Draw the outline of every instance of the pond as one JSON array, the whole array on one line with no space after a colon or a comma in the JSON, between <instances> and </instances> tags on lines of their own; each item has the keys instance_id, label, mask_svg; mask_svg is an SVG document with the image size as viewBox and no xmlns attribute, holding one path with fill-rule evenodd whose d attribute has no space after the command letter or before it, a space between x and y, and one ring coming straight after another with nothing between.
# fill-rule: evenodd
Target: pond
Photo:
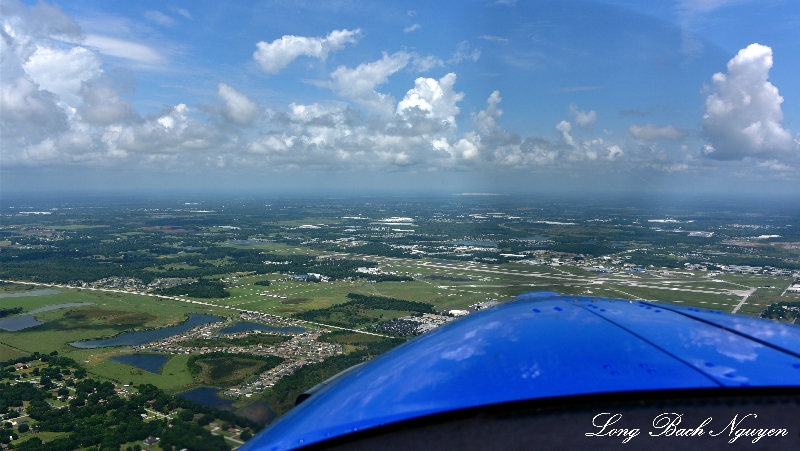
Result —
<instances>
[{"instance_id":1,"label":"pond","mask_svg":"<svg viewBox=\"0 0 800 451\"><path fill-rule=\"evenodd\" d=\"M231 326L220 330L219 333L224 334L230 334L255 330L266 331L289 333L302 333L306 331L306 329L299 327L276 327L258 323L248 322L239 322Z\"/></svg>"},{"instance_id":2,"label":"pond","mask_svg":"<svg viewBox=\"0 0 800 451\"><path fill-rule=\"evenodd\" d=\"M110 357L108 360L136 367L155 374L161 374L160 368L169 360L169 356L154 354L133 354L127 355Z\"/></svg>"},{"instance_id":3,"label":"pond","mask_svg":"<svg viewBox=\"0 0 800 451\"><path fill-rule=\"evenodd\" d=\"M493 247L498 247L498 242L489 241L471 240L460 240L453 243L457 245L468 246Z\"/></svg>"},{"instance_id":4,"label":"pond","mask_svg":"<svg viewBox=\"0 0 800 451\"><path fill-rule=\"evenodd\" d=\"M44 323L37 320L32 316L26 315L14 317L6 318L0 321L0 329L7 331L13 332L40 325Z\"/></svg>"},{"instance_id":5,"label":"pond","mask_svg":"<svg viewBox=\"0 0 800 451\"><path fill-rule=\"evenodd\" d=\"M43 312L53 310L70 307L78 307L83 306L94 305L94 302L81 302L77 303L68 303L46 306L30 311L28 314L34 314Z\"/></svg>"},{"instance_id":6,"label":"pond","mask_svg":"<svg viewBox=\"0 0 800 451\"><path fill-rule=\"evenodd\" d=\"M69 343L74 347L82 349L88 349L113 346L131 346L140 345L159 340L188 331L192 328L201 325L221 321L221 318L217 316L204 314L189 314L189 319L184 323L174 326L157 329L123 333L114 337L104 339L88 340Z\"/></svg>"},{"instance_id":7,"label":"pond","mask_svg":"<svg viewBox=\"0 0 800 451\"><path fill-rule=\"evenodd\" d=\"M57 294L61 293L61 290L49 289L41 289L39 290L35 290L16 293L8 293L0 294L0 298L28 297L31 296L43 296Z\"/></svg>"},{"instance_id":8,"label":"pond","mask_svg":"<svg viewBox=\"0 0 800 451\"><path fill-rule=\"evenodd\" d=\"M176 395L196 402L207 407L213 407L219 409L227 410L231 411L235 410L232 400L227 400L219 397L220 389L208 387L200 387Z\"/></svg>"}]
</instances>

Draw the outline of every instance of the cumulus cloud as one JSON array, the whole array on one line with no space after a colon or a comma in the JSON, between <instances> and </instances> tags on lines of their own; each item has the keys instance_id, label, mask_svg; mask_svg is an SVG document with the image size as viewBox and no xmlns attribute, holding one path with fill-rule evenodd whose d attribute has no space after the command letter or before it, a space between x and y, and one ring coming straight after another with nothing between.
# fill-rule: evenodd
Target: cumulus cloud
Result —
<instances>
[{"instance_id":1,"label":"cumulus cloud","mask_svg":"<svg viewBox=\"0 0 800 451\"><path fill-rule=\"evenodd\" d=\"M727 63L728 74L717 73L712 76L713 93L708 96L705 103L705 114L702 121L703 132L708 141L704 154L710 158L724 160L739 160L746 157L767 158L784 158L794 155L798 146L791 133L782 127L783 115L781 105L784 99L780 96L777 88L768 81L769 71L773 64L772 51L770 47L758 44L750 44Z\"/></svg>"},{"instance_id":2,"label":"cumulus cloud","mask_svg":"<svg viewBox=\"0 0 800 451\"><path fill-rule=\"evenodd\" d=\"M570 115L575 116L575 123L580 127L586 129L591 129L596 121L597 117L597 114L595 110L591 110L587 112L583 110L579 110L577 106L573 103L571 103L568 110Z\"/></svg>"},{"instance_id":3,"label":"cumulus cloud","mask_svg":"<svg viewBox=\"0 0 800 451\"><path fill-rule=\"evenodd\" d=\"M87 82L83 82L81 86L81 93L84 103L82 111L82 117L87 123L106 125L123 121L132 116L132 112L128 103L119 97L119 92L109 84L99 80L92 80Z\"/></svg>"},{"instance_id":4,"label":"cumulus cloud","mask_svg":"<svg viewBox=\"0 0 800 451\"><path fill-rule=\"evenodd\" d=\"M462 41L458 46L452 58L448 62L453 64L457 64L461 62L466 60L470 60L474 62L477 62L481 55L481 49L477 48L470 51L470 46L467 41Z\"/></svg>"},{"instance_id":5,"label":"cumulus cloud","mask_svg":"<svg viewBox=\"0 0 800 451\"><path fill-rule=\"evenodd\" d=\"M331 73L332 86L340 96L352 100L368 109L373 113L385 116L391 115L393 108L394 100L390 95L377 92L376 87L387 82L388 77L406 66L411 58L411 54L401 51L390 55L384 53L382 59L368 63L363 63L355 68L340 66Z\"/></svg>"},{"instance_id":6,"label":"cumulus cloud","mask_svg":"<svg viewBox=\"0 0 800 451\"><path fill-rule=\"evenodd\" d=\"M276 74L301 55L314 57L324 61L330 52L340 50L348 43L355 44L360 37L361 33L360 29L352 30L343 29L333 31L323 38L286 35L269 43L263 41L256 43L257 49L253 55L254 60L259 63L263 71L270 74Z\"/></svg>"},{"instance_id":7,"label":"cumulus cloud","mask_svg":"<svg viewBox=\"0 0 800 451\"><path fill-rule=\"evenodd\" d=\"M416 78L415 87L409 90L404 97L397 105L396 114L401 115L407 115L412 109L417 109L425 113L426 117L436 120L451 127L456 127L455 116L461 111L456 104L464 98L464 92L455 92L454 87L457 78L455 73L449 73L438 80L431 78Z\"/></svg>"},{"instance_id":8,"label":"cumulus cloud","mask_svg":"<svg viewBox=\"0 0 800 451\"><path fill-rule=\"evenodd\" d=\"M77 106L80 100L80 93L82 83L95 77L102 73L100 60L95 53L81 46L76 46L66 50L50 47L37 46L36 50L23 65L25 71L41 88L54 93L62 100L73 106Z\"/></svg>"},{"instance_id":9,"label":"cumulus cloud","mask_svg":"<svg viewBox=\"0 0 800 451\"><path fill-rule=\"evenodd\" d=\"M260 110L258 104L239 91L225 83L219 83L216 94L224 102L222 110L222 115L230 121L240 125L250 125L260 114Z\"/></svg>"},{"instance_id":10,"label":"cumulus cloud","mask_svg":"<svg viewBox=\"0 0 800 451\"><path fill-rule=\"evenodd\" d=\"M36 136L54 134L66 130L68 126L66 113L57 104L57 97L52 93L41 90L37 84L27 77L19 77L11 80L3 79L0 85L0 119L2 126L2 138L6 139L17 137L29 139ZM4 145L6 152L11 148L10 144Z\"/></svg>"},{"instance_id":11,"label":"cumulus cloud","mask_svg":"<svg viewBox=\"0 0 800 451\"><path fill-rule=\"evenodd\" d=\"M575 145L575 141L571 134L572 126L570 122L563 120L556 125L556 129L561 133L564 140L567 144L574 147Z\"/></svg>"},{"instance_id":12,"label":"cumulus cloud","mask_svg":"<svg viewBox=\"0 0 800 451\"><path fill-rule=\"evenodd\" d=\"M643 126L633 124L628 127L627 132L633 138L644 141L667 140L673 140L678 141L684 139L688 134L684 131L680 130L673 125L669 125L661 127L651 124L647 124Z\"/></svg>"},{"instance_id":13,"label":"cumulus cloud","mask_svg":"<svg viewBox=\"0 0 800 451\"><path fill-rule=\"evenodd\" d=\"M421 28L421 27L422 26L417 23L414 24L404 28L404 33L409 33L417 30Z\"/></svg>"},{"instance_id":14,"label":"cumulus cloud","mask_svg":"<svg viewBox=\"0 0 800 451\"><path fill-rule=\"evenodd\" d=\"M495 90L487 100L487 106L485 110L481 110L478 114L474 115L472 119L473 127L481 133L485 135L493 133L497 128L497 122L504 112L497 106L502 102L499 91Z\"/></svg>"}]
</instances>

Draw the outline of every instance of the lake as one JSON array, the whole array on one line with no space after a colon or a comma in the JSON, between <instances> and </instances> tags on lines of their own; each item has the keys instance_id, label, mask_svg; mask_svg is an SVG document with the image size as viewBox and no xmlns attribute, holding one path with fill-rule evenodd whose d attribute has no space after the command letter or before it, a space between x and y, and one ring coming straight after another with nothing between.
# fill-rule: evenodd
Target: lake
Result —
<instances>
[{"instance_id":1,"label":"lake","mask_svg":"<svg viewBox=\"0 0 800 451\"><path fill-rule=\"evenodd\" d=\"M460 240L453 243L457 245L468 246L493 247L497 247L499 243L491 241L467 240Z\"/></svg>"},{"instance_id":2,"label":"lake","mask_svg":"<svg viewBox=\"0 0 800 451\"><path fill-rule=\"evenodd\" d=\"M220 409L232 411L235 410L232 400L223 399L219 397L220 389L208 387L200 387L176 395L196 402L205 406Z\"/></svg>"},{"instance_id":3,"label":"lake","mask_svg":"<svg viewBox=\"0 0 800 451\"><path fill-rule=\"evenodd\" d=\"M43 296L57 294L61 293L61 290L49 289L41 289L39 290L35 290L16 293L8 293L0 294L0 298L28 297L31 296Z\"/></svg>"},{"instance_id":4,"label":"lake","mask_svg":"<svg viewBox=\"0 0 800 451\"><path fill-rule=\"evenodd\" d=\"M169 356L154 354L133 354L127 355L110 357L108 360L136 367L155 374L161 374L160 368L169 360Z\"/></svg>"},{"instance_id":5,"label":"lake","mask_svg":"<svg viewBox=\"0 0 800 451\"><path fill-rule=\"evenodd\" d=\"M282 328L258 323L248 322L239 322L231 326L220 330L219 333L224 334L230 334L255 330L266 331L289 333L302 333L306 331L306 329L299 327L284 327Z\"/></svg>"},{"instance_id":6,"label":"lake","mask_svg":"<svg viewBox=\"0 0 800 451\"><path fill-rule=\"evenodd\" d=\"M12 332L40 325L44 323L37 320L32 316L26 315L14 317L6 318L0 321L0 329Z\"/></svg>"},{"instance_id":7,"label":"lake","mask_svg":"<svg viewBox=\"0 0 800 451\"><path fill-rule=\"evenodd\" d=\"M220 317L214 315L198 314L189 314L189 319L184 323L174 326L164 328L132 332L128 332L109 338L83 341L69 343L74 347L82 349L88 349L113 346L131 346L140 345L159 340L188 331L192 328L201 325L221 321Z\"/></svg>"}]
</instances>

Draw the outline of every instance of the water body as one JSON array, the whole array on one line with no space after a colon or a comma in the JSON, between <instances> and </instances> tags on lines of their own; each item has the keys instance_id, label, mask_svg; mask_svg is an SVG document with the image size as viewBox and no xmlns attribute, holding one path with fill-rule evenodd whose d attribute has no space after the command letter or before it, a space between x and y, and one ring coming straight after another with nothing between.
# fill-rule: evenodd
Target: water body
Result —
<instances>
[{"instance_id":1,"label":"water body","mask_svg":"<svg viewBox=\"0 0 800 451\"><path fill-rule=\"evenodd\" d=\"M469 246L492 247L497 247L499 243L490 241L470 240L460 240L453 243L457 245Z\"/></svg>"},{"instance_id":2,"label":"water body","mask_svg":"<svg viewBox=\"0 0 800 451\"><path fill-rule=\"evenodd\" d=\"M593 239L592 239L585 241L580 244L587 245L596 245L598 244L597 240Z\"/></svg>"},{"instance_id":3,"label":"water body","mask_svg":"<svg viewBox=\"0 0 800 451\"><path fill-rule=\"evenodd\" d=\"M219 333L224 334L230 334L256 330L288 333L302 333L306 331L306 329L299 327L285 327L281 328L258 323L248 322L239 322L231 326L220 330Z\"/></svg>"},{"instance_id":4,"label":"water body","mask_svg":"<svg viewBox=\"0 0 800 451\"><path fill-rule=\"evenodd\" d=\"M233 401L224 399L219 397L220 389L208 387L201 387L192 390L177 394L176 396L180 396L208 407L212 407L220 409L232 411L236 409L233 406Z\"/></svg>"},{"instance_id":5,"label":"water body","mask_svg":"<svg viewBox=\"0 0 800 451\"><path fill-rule=\"evenodd\" d=\"M123 333L114 337L103 339L89 340L69 343L74 347L82 349L89 349L113 346L129 346L140 345L159 340L185 332L194 327L205 324L221 321L220 317L214 315L198 314L189 314L189 319L184 323L174 326L164 328L149 330Z\"/></svg>"},{"instance_id":6,"label":"water body","mask_svg":"<svg viewBox=\"0 0 800 451\"><path fill-rule=\"evenodd\" d=\"M27 313L30 314L34 314L43 312L53 310L70 307L78 307L83 306L94 305L94 302L82 302L78 303L67 303L47 306L36 309Z\"/></svg>"},{"instance_id":7,"label":"water body","mask_svg":"<svg viewBox=\"0 0 800 451\"><path fill-rule=\"evenodd\" d=\"M164 355L150 354L134 354L129 355L110 357L109 360L116 362L136 367L155 374L162 374L160 369L169 359L169 357Z\"/></svg>"},{"instance_id":8,"label":"water body","mask_svg":"<svg viewBox=\"0 0 800 451\"><path fill-rule=\"evenodd\" d=\"M45 323L36 320L33 316L26 315L21 316L13 317L0 320L0 329L12 332L34 327Z\"/></svg>"},{"instance_id":9,"label":"water body","mask_svg":"<svg viewBox=\"0 0 800 451\"><path fill-rule=\"evenodd\" d=\"M39 290L35 290L17 293L8 293L0 294L0 298L28 297L29 296L43 296L57 294L61 293L61 290L49 289L41 289Z\"/></svg>"}]
</instances>

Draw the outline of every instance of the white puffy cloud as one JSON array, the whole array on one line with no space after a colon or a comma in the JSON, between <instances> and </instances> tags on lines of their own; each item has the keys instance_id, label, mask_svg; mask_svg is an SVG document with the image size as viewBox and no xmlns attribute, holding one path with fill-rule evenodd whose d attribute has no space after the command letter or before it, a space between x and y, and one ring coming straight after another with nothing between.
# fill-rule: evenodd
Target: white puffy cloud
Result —
<instances>
[{"instance_id":1,"label":"white puffy cloud","mask_svg":"<svg viewBox=\"0 0 800 451\"><path fill-rule=\"evenodd\" d=\"M54 134L68 129L66 113L57 104L57 97L50 92L40 90L38 85L27 77L23 76L10 80L4 78L0 84L0 124L2 128L2 139L7 139L18 137L29 139L36 136ZM7 152L12 147L9 143L3 146Z\"/></svg>"},{"instance_id":2,"label":"white puffy cloud","mask_svg":"<svg viewBox=\"0 0 800 451\"><path fill-rule=\"evenodd\" d=\"M404 33L409 33L417 30L421 28L421 26L417 23L414 24L404 28Z\"/></svg>"},{"instance_id":3,"label":"white puffy cloud","mask_svg":"<svg viewBox=\"0 0 800 451\"><path fill-rule=\"evenodd\" d=\"M240 125L248 125L254 121L260 114L260 110L258 104L236 89L231 87L225 83L218 83L217 96L223 100L222 115L230 121Z\"/></svg>"},{"instance_id":4,"label":"white puffy cloud","mask_svg":"<svg viewBox=\"0 0 800 451\"><path fill-rule=\"evenodd\" d=\"M95 53L81 46L76 46L66 50L50 47L37 46L36 50L23 65L25 71L41 88L54 93L62 100L74 107L79 105L80 100L82 83L95 77L102 73L100 60Z\"/></svg>"},{"instance_id":5,"label":"white puffy cloud","mask_svg":"<svg viewBox=\"0 0 800 451\"><path fill-rule=\"evenodd\" d=\"M575 145L575 141L573 137L572 137L570 133L572 129L571 124L567 121L563 120L556 125L556 129L561 133L564 140L567 144L574 147Z\"/></svg>"},{"instance_id":6,"label":"white puffy cloud","mask_svg":"<svg viewBox=\"0 0 800 451\"><path fill-rule=\"evenodd\" d=\"M686 132L679 129L672 125L669 125L661 127L653 124L639 125L633 124L628 127L627 132L633 138L644 141L669 140L673 140L678 141L683 139L687 136Z\"/></svg>"},{"instance_id":7,"label":"white puffy cloud","mask_svg":"<svg viewBox=\"0 0 800 451\"><path fill-rule=\"evenodd\" d=\"M781 105L784 99L780 96L777 88L768 81L769 71L773 64L772 51L770 47L752 43L727 63L728 74L718 73L713 75L712 80L714 92L707 97L705 105L706 112L702 122L704 134L708 141L704 154L710 158L724 160L738 160L748 157L770 159L794 156L797 145L790 132L782 127L783 115Z\"/></svg>"},{"instance_id":8,"label":"white puffy cloud","mask_svg":"<svg viewBox=\"0 0 800 451\"><path fill-rule=\"evenodd\" d=\"M591 110L587 112L583 110L579 110L577 106L573 103L571 103L568 110L570 115L575 116L575 123L580 127L586 129L591 129L596 121L597 117L597 114L595 110Z\"/></svg>"},{"instance_id":9,"label":"white puffy cloud","mask_svg":"<svg viewBox=\"0 0 800 451\"><path fill-rule=\"evenodd\" d=\"M407 115L411 110L417 109L425 113L426 117L451 127L456 127L455 117L460 111L457 103L463 99L464 93L457 92L453 89L457 78L455 73L449 73L439 80L420 77L415 80L415 87L409 90L404 97L397 105L396 114L403 116Z\"/></svg>"},{"instance_id":10,"label":"white puffy cloud","mask_svg":"<svg viewBox=\"0 0 800 451\"><path fill-rule=\"evenodd\" d=\"M487 108L474 115L472 119L473 128L474 128L483 134L491 134L497 129L497 122L504 112L497 106L501 103L500 91L494 90L487 100Z\"/></svg>"},{"instance_id":11,"label":"white puffy cloud","mask_svg":"<svg viewBox=\"0 0 800 451\"><path fill-rule=\"evenodd\" d=\"M257 49L253 55L254 60L259 63L264 72L274 74L279 72L298 57L302 55L319 58L324 61L330 52L339 50L349 43L355 44L360 37L361 33L360 29L352 30L343 29L333 31L323 38L286 35L269 43L262 41L257 43Z\"/></svg>"},{"instance_id":12,"label":"white puffy cloud","mask_svg":"<svg viewBox=\"0 0 800 451\"><path fill-rule=\"evenodd\" d=\"M377 92L376 87L387 82L388 77L406 66L411 58L411 54L401 51L390 55L384 53L382 59L368 63L363 63L355 68L340 66L331 73L332 86L339 95L347 99L352 100L376 114L390 117L393 107L394 100L390 95Z\"/></svg>"}]
</instances>

